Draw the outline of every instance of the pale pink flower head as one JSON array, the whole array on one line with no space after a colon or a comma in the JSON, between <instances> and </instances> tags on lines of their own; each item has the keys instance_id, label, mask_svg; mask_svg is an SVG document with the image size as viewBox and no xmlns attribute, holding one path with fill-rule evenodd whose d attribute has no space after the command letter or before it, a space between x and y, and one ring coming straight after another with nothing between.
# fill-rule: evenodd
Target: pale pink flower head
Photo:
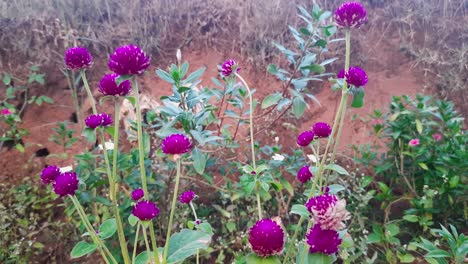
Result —
<instances>
[{"instance_id":1,"label":"pale pink flower head","mask_svg":"<svg viewBox=\"0 0 468 264\"><path fill-rule=\"evenodd\" d=\"M7 108L3 109L0 111L0 113L3 115L9 115L13 113Z\"/></svg>"},{"instance_id":2,"label":"pale pink flower head","mask_svg":"<svg viewBox=\"0 0 468 264\"><path fill-rule=\"evenodd\" d=\"M343 229L347 226L343 223L350 218L350 213L346 209L346 201L344 200L338 199L336 195L332 195L328 193L327 193L311 198L306 204L307 209L311 213L315 223L320 224L322 229L333 230L338 230Z\"/></svg>"},{"instance_id":3,"label":"pale pink flower head","mask_svg":"<svg viewBox=\"0 0 468 264\"><path fill-rule=\"evenodd\" d=\"M420 144L420 140L417 138L413 139L412 138L409 142L409 145L412 147L418 146Z\"/></svg>"},{"instance_id":4,"label":"pale pink flower head","mask_svg":"<svg viewBox=\"0 0 468 264\"><path fill-rule=\"evenodd\" d=\"M438 133L436 133L432 135L432 138L436 141L441 141L443 137L442 134Z\"/></svg>"}]
</instances>

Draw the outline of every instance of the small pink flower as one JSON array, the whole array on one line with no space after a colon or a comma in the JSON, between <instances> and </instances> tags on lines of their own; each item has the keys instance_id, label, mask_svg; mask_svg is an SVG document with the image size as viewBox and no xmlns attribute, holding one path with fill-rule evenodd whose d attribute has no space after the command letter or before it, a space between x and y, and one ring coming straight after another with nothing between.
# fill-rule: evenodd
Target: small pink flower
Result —
<instances>
[{"instance_id":1,"label":"small pink flower","mask_svg":"<svg viewBox=\"0 0 468 264\"><path fill-rule=\"evenodd\" d=\"M416 138L417 139L413 139L409 141L409 145L412 147L417 146L420 144L420 140Z\"/></svg>"},{"instance_id":2,"label":"small pink flower","mask_svg":"<svg viewBox=\"0 0 468 264\"><path fill-rule=\"evenodd\" d=\"M13 113L8 109L6 108L7 109L2 109L0 112L2 115L9 115Z\"/></svg>"},{"instance_id":3,"label":"small pink flower","mask_svg":"<svg viewBox=\"0 0 468 264\"><path fill-rule=\"evenodd\" d=\"M441 141L443 137L442 134L438 133L436 133L432 135L432 138L436 141Z\"/></svg>"}]
</instances>

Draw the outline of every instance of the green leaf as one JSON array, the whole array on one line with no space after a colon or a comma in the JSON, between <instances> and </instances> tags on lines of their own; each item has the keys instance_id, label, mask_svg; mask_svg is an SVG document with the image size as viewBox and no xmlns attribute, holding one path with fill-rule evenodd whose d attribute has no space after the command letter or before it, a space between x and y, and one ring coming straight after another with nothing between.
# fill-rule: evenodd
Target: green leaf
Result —
<instances>
[{"instance_id":1,"label":"green leaf","mask_svg":"<svg viewBox=\"0 0 468 264\"><path fill-rule=\"evenodd\" d=\"M266 96L262 102L261 107L263 109L270 107L277 104L282 97L282 94L280 93L276 93Z\"/></svg>"},{"instance_id":2,"label":"green leaf","mask_svg":"<svg viewBox=\"0 0 468 264\"><path fill-rule=\"evenodd\" d=\"M160 69L158 69L157 68L156 73L159 77L165 81L170 83L172 84L176 83L175 82L170 74Z\"/></svg>"},{"instance_id":3,"label":"green leaf","mask_svg":"<svg viewBox=\"0 0 468 264\"><path fill-rule=\"evenodd\" d=\"M116 219L112 218L110 219L108 219L102 223L99 229L99 234L98 234L102 239L106 239L112 236L117 230L117 228Z\"/></svg>"},{"instance_id":4,"label":"green leaf","mask_svg":"<svg viewBox=\"0 0 468 264\"><path fill-rule=\"evenodd\" d=\"M233 222L229 222L225 224L227 229L228 229L228 231L232 233L233 232L236 230L236 224Z\"/></svg>"},{"instance_id":5,"label":"green leaf","mask_svg":"<svg viewBox=\"0 0 468 264\"><path fill-rule=\"evenodd\" d=\"M460 176L456 175L458 176L452 176L454 177L450 178L449 182L449 186L450 188L454 188L457 187L460 181Z\"/></svg>"},{"instance_id":6,"label":"green leaf","mask_svg":"<svg viewBox=\"0 0 468 264\"><path fill-rule=\"evenodd\" d=\"M74 247L71 252L71 258L78 258L91 253L95 251L97 248L98 247L94 244L88 243L85 241L79 241Z\"/></svg>"},{"instance_id":7,"label":"green leaf","mask_svg":"<svg viewBox=\"0 0 468 264\"><path fill-rule=\"evenodd\" d=\"M430 251L424 256L426 257L443 258L447 257L451 257L451 254L448 252L444 250L440 249L435 249Z\"/></svg>"},{"instance_id":8,"label":"green leaf","mask_svg":"<svg viewBox=\"0 0 468 264\"><path fill-rule=\"evenodd\" d=\"M353 100L351 104L352 107L355 108L361 108L364 104L364 98L365 94L363 89L359 89L354 93L353 94Z\"/></svg>"},{"instance_id":9,"label":"green leaf","mask_svg":"<svg viewBox=\"0 0 468 264\"><path fill-rule=\"evenodd\" d=\"M15 147L19 152L24 153L25 149L23 145L19 143L15 145Z\"/></svg>"},{"instance_id":10,"label":"green leaf","mask_svg":"<svg viewBox=\"0 0 468 264\"><path fill-rule=\"evenodd\" d=\"M267 70L269 73L274 75L275 74L278 72L277 66L273 64L269 64L267 68Z\"/></svg>"},{"instance_id":11,"label":"green leaf","mask_svg":"<svg viewBox=\"0 0 468 264\"><path fill-rule=\"evenodd\" d=\"M419 218L418 216L414 215L404 215L403 218L405 220L413 223L418 222Z\"/></svg>"},{"instance_id":12,"label":"green leaf","mask_svg":"<svg viewBox=\"0 0 468 264\"><path fill-rule=\"evenodd\" d=\"M406 253L408 254L402 254L399 252L398 251L397 256L399 259L401 263L413 263L415 259L413 255Z\"/></svg>"},{"instance_id":13,"label":"green leaf","mask_svg":"<svg viewBox=\"0 0 468 264\"><path fill-rule=\"evenodd\" d=\"M429 170L428 166L424 163L418 163L419 166L425 170Z\"/></svg>"},{"instance_id":14,"label":"green leaf","mask_svg":"<svg viewBox=\"0 0 468 264\"><path fill-rule=\"evenodd\" d=\"M11 76L7 73L5 73L3 79L4 86L5 85L9 85L11 81Z\"/></svg>"},{"instance_id":15,"label":"green leaf","mask_svg":"<svg viewBox=\"0 0 468 264\"><path fill-rule=\"evenodd\" d=\"M117 78L116 79L115 81L118 86L123 82L127 80L130 80L131 79L133 75L129 74L131 75L121 75Z\"/></svg>"},{"instance_id":16,"label":"green leaf","mask_svg":"<svg viewBox=\"0 0 468 264\"><path fill-rule=\"evenodd\" d=\"M330 195L331 194L335 194L346 189L343 185L337 184L333 184L328 186L329 188Z\"/></svg>"},{"instance_id":17,"label":"green leaf","mask_svg":"<svg viewBox=\"0 0 468 264\"><path fill-rule=\"evenodd\" d=\"M319 64L311 64L313 65L304 66L299 69L304 70L308 70L315 73L319 73L320 74L325 72L325 67Z\"/></svg>"},{"instance_id":18,"label":"green leaf","mask_svg":"<svg viewBox=\"0 0 468 264\"><path fill-rule=\"evenodd\" d=\"M392 237L398 234L400 231L398 226L394 224L390 224L386 226L386 233L388 236L392 236Z\"/></svg>"},{"instance_id":19,"label":"green leaf","mask_svg":"<svg viewBox=\"0 0 468 264\"><path fill-rule=\"evenodd\" d=\"M306 206L301 204L296 204L292 206L290 214L296 214L301 216L307 219L309 217L309 213Z\"/></svg>"},{"instance_id":20,"label":"green leaf","mask_svg":"<svg viewBox=\"0 0 468 264\"><path fill-rule=\"evenodd\" d=\"M96 133L95 129L87 128L85 128L82 133L82 137L83 135L87 141L94 144L96 141Z\"/></svg>"},{"instance_id":21,"label":"green leaf","mask_svg":"<svg viewBox=\"0 0 468 264\"><path fill-rule=\"evenodd\" d=\"M326 254L316 253L312 254L307 251L306 254L307 254L304 258L304 264L331 264L335 261L334 256L324 255ZM302 254L298 254L297 260L298 258L299 260ZM299 261L295 262L298 263L302 263ZM301 249L299 252L303 252Z\"/></svg>"},{"instance_id":22,"label":"green leaf","mask_svg":"<svg viewBox=\"0 0 468 264\"><path fill-rule=\"evenodd\" d=\"M422 134L423 131L423 127L422 122L418 119L416 119L416 127L419 134Z\"/></svg>"},{"instance_id":23,"label":"green leaf","mask_svg":"<svg viewBox=\"0 0 468 264\"><path fill-rule=\"evenodd\" d=\"M184 81L185 84L191 84L201 77L201 76L207 68L203 67L190 74L189 75Z\"/></svg>"},{"instance_id":24,"label":"green leaf","mask_svg":"<svg viewBox=\"0 0 468 264\"><path fill-rule=\"evenodd\" d=\"M125 96L125 99L129 100L130 102L133 106L134 108L136 104L136 98L132 96Z\"/></svg>"},{"instance_id":25,"label":"green leaf","mask_svg":"<svg viewBox=\"0 0 468 264\"><path fill-rule=\"evenodd\" d=\"M306 104L303 98L301 97L295 97L293 100L293 112L296 118L300 118L304 113L305 112Z\"/></svg>"},{"instance_id":26,"label":"green leaf","mask_svg":"<svg viewBox=\"0 0 468 264\"><path fill-rule=\"evenodd\" d=\"M342 167L336 164L329 164L325 166L325 169L328 169L336 172L343 175L349 175L349 173Z\"/></svg>"},{"instance_id":27,"label":"green leaf","mask_svg":"<svg viewBox=\"0 0 468 264\"><path fill-rule=\"evenodd\" d=\"M193 166L197 173L202 174L203 174L206 164L206 158L203 152L199 150L199 149L195 147L192 152L192 158L194 163Z\"/></svg>"},{"instance_id":28,"label":"green leaf","mask_svg":"<svg viewBox=\"0 0 468 264\"><path fill-rule=\"evenodd\" d=\"M272 256L264 258L265 257L260 257L253 253L250 253L246 258L246 263L249 264L281 264L281 262L278 256Z\"/></svg>"},{"instance_id":29,"label":"green leaf","mask_svg":"<svg viewBox=\"0 0 468 264\"><path fill-rule=\"evenodd\" d=\"M148 253L148 251L144 250L146 251L141 252L135 259L135 264L148 264L150 263ZM150 251L149 253L153 262L155 264L153 256L153 251ZM161 255L161 253L158 254ZM158 250L160 253L159 249Z\"/></svg>"},{"instance_id":30,"label":"green leaf","mask_svg":"<svg viewBox=\"0 0 468 264\"><path fill-rule=\"evenodd\" d=\"M136 217L132 214L130 214L128 218L128 221L132 227L136 225L138 222L138 218Z\"/></svg>"},{"instance_id":31,"label":"green leaf","mask_svg":"<svg viewBox=\"0 0 468 264\"><path fill-rule=\"evenodd\" d=\"M211 235L204 232L193 230L186 229L182 229L179 233L174 234L170 239L169 243L168 256L167 263L173 263L180 262L189 257L193 255L200 249L207 249L211 241Z\"/></svg>"},{"instance_id":32,"label":"green leaf","mask_svg":"<svg viewBox=\"0 0 468 264\"><path fill-rule=\"evenodd\" d=\"M371 233L368 237L367 242L369 244L373 243L377 243L381 242L381 237L380 235L375 233Z\"/></svg>"},{"instance_id":33,"label":"green leaf","mask_svg":"<svg viewBox=\"0 0 468 264\"><path fill-rule=\"evenodd\" d=\"M373 181L373 177L369 176L365 176L365 178L364 176L361 183L362 185L362 187L366 187Z\"/></svg>"}]
</instances>

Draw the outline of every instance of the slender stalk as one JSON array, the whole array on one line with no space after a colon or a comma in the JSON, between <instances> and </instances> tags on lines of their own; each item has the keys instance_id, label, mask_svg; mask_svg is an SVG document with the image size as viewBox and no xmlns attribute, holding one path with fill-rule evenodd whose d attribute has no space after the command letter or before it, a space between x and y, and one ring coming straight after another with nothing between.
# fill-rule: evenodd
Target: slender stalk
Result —
<instances>
[{"instance_id":1,"label":"slender stalk","mask_svg":"<svg viewBox=\"0 0 468 264\"><path fill-rule=\"evenodd\" d=\"M121 219L117 201L116 187L117 171L118 164L117 163L118 148L119 140L119 123L120 103L118 98L114 98L114 106L115 110L114 119L114 142L113 155L112 178L112 184L111 188L113 208L116 220L119 242L119 243L124 260L124 263L131 263L130 257L128 251L127 244L123 228L123 224ZM106 142L102 142L103 147Z\"/></svg>"},{"instance_id":2,"label":"slender stalk","mask_svg":"<svg viewBox=\"0 0 468 264\"><path fill-rule=\"evenodd\" d=\"M149 259L149 263L153 263L150 249L149 245L146 231L146 227L143 226L143 231L145 243L147 251L147 254ZM151 222L148 223L151 224Z\"/></svg>"},{"instance_id":3,"label":"slender stalk","mask_svg":"<svg viewBox=\"0 0 468 264\"><path fill-rule=\"evenodd\" d=\"M81 111L79 104L76 88L73 84L67 71L66 77L68 86L72 92L72 98L75 109L76 114L79 126L80 126L81 129L83 126L83 122L82 118Z\"/></svg>"},{"instance_id":4,"label":"slender stalk","mask_svg":"<svg viewBox=\"0 0 468 264\"><path fill-rule=\"evenodd\" d=\"M302 218L301 216L296 227L292 238L291 238L289 246L286 252L285 257L283 261L283 264L286 264L288 259L289 259L290 255L292 252L292 248L294 247L296 238L297 238L299 231L301 225L304 220L303 216Z\"/></svg>"},{"instance_id":5,"label":"slender stalk","mask_svg":"<svg viewBox=\"0 0 468 264\"><path fill-rule=\"evenodd\" d=\"M174 189L170 215L169 222L167 228L168 228L166 236L166 240L164 249L163 260L163 264L167 263L167 258L170 238L172 226L175 209L176 204L177 200L178 189L180 180L181 170L181 158L178 158L176 162L177 171L176 176L176 181Z\"/></svg>"},{"instance_id":6,"label":"slender stalk","mask_svg":"<svg viewBox=\"0 0 468 264\"><path fill-rule=\"evenodd\" d=\"M118 263L110 252L102 241L96 234L96 232L89 221L81 205L75 196L70 195L70 197L76 209L79 214L81 219L85 226L90 236L93 241L97 246L99 252L100 252L106 263L109 263L109 261L105 255L106 252L113 263Z\"/></svg>"},{"instance_id":7,"label":"slender stalk","mask_svg":"<svg viewBox=\"0 0 468 264\"><path fill-rule=\"evenodd\" d=\"M253 123L253 102L252 93L247 83L242 77L242 76L237 73L235 73L236 77L238 77L244 85L248 91L249 95L249 108L250 106L249 113L249 119L250 137L251 147L252 161L253 169L256 170L255 151L255 146L253 128L254 124ZM256 193L257 205L257 207L259 219L260 221L262 218L262 213L261 200L260 195L258 190Z\"/></svg>"},{"instance_id":8,"label":"slender stalk","mask_svg":"<svg viewBox=\"0 0 468 264\"><path fill-rule=\"evenodd\" d=\"M197 216L196 211L192 202L189 203L193 213L194 214L195 222L198 221L198 217ZM196 263L199 264L199 251L197 248L196 255Z\"/></svg>"},{"instance_id":9,"label":"slender stalk","mask_svg":"<svg viewBox=\"0 0 468 264\"><path fill-rule=\"evenodd\" d=\"M136 253L138 242L139 233L141 224L142 223L138 222L136 233L134 244L132 258L132 264L134 264L135 263Z\"/></svg>"},{"instance_id":10,"label":"slender stalk","mask_svg":"<svg viewBox=\"0 0 468 264\"><path fill-rule=\"evenodd\" d=\"M80 72L85 89L87 91L88 97L90 101L93 112L93 114L97 114L97 112L95 100L90 89L90 87L85 74L85 70L81 70Z\"/></svg>"}]
</instances>

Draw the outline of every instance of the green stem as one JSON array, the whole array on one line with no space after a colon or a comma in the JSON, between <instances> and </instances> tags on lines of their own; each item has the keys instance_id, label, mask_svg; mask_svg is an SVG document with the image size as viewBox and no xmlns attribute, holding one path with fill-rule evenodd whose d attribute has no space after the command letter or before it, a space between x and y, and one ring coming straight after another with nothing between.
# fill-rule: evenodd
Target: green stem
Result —
<instances>
[{"instance_id":1,"label":"green stem","mask_svg":"<svg viewBox=\"0 0 468 264\"><path fill-rule=\"evenodd\" d=\"M90 87L85 74L85 70L81 70L80 72L85 89L87 92L93 112L93 114L97 115L97 112L95 100L90 89Z\"/></svg>"},{"instance_id":2,"label":"green stem","mask_svg":"<svg viewBox=\"0 0 468 264\"><path fill-rule=\"evenodd\" d=\"M143 231L145 243L147 251L147 254L149 259L149 263L153 263L152 260L152 258L150 249L149 245L146 231L146 227L144 225L143 227ZM151 221L148 223L151 224Z\"/></svg>"},{"instance_id":3,"label":"green stem","mask_svg":"<svg viewBox=\"0 0 468 264\"><path fill-rule=\"evenodd\" d=\"M242 76L237 73L235 73L236 77L238 77L244 85L247 90L248 90L249 96L249 120L250 136L251 148L252 162L254 171L256 170L255 149L254 135L253 128L254 125L253 120L253 111L254 113L253 104L253 100L252 93L247 83L243 78ZM262 212L261 201L259 191L257 191L256 193L258 214L260 221L262 218Z\"/></svg>"},{"instance_id":4,"label":"green stem","mask_svg":"<svg viewBox=\"0 0 468 264\"><path fill-rule=\"evenodd\" d=\"M139 160L140 173L142 185L142 188L144 192L144 198L148 200L148 192L146 174L145 165L144 163L145 159L143 141L143 134L142 127L141 112L139 96L139 89L137 80L135 75L132 79L132 85L135 90L134 99L135 97L135 103L137 123L137 136L138 140ZM149 226L152 243L153 251L156 260L156 264L159 264L158 250L156 240L154 228L151 223Z\"/></svg>"},{"instance_id":5,"label":"green stem","mask_svg":"<svg viewBox=\"0 0 468 264\"><path fill-rule=\"evenodd\" d=\"M88 219L81 205L75 196L70 195L70 197L76 209L79 214L81 219L87 230L90 235L91 238L96 245L99 251L104 259L106 263L110 263L105 255L106 252L110 258L113 262L114 263L118 263L102 241L96 234L96 232L91 224Z\"/></svg>"},{"instance_id":6,"label":"green stem","mask_svg":"<svg viewBox=\"0 0 468 264\"><path fill-rule=\"evenodd\" d=\"M292 248L294 247L296 238L297 238L299 231L301 225L304 220L303 216L302 218L301 216L296 227L293 235L289 243L290 243L285 255L285 257L283 261L283 264L286 264L288 259L289 259L290 255L292 252Z\"/></svg>"},{"instance_id":7,"label":"green stem","mask_svg":"<svg viewBox=\"0 0 468 264\"><path fill-rule=\"evenodd\" d=\"M138 242L139 233L141 224L142 223L138 222L136 233L134 244L132 258L132 264L136 263L135 262L136 253Z\"/></svg>"},{"instance_id":8,"label":"green stem","mask_svg":"<svg viewBox=\"0 0 468 264\"><path fill-rule=\"evenodd\" d=\"M196 211L192 202L190 200L190 204L189 202L191 208L194 215L195 221L195 223L198 219L196 212ZM196 263L199 264L199 251L197 248L196 255Z\"/></svg>"},{"instance_id":9,"label":"green stem","mask_svg":"<svg viewBox=\"0 0 468 264\"><path fill-rule=\"evenodd\" d=\"M177 172L176 177L176 181L174 189L170 215L169 222L167 228L168 228L166 236L166 240L164 250L163 259L163 263L167 263L167 258L170 238L172 226L175 209L176 204L177 200L178 189L180 180L181 170L181 157L179 157L176 162Z\"/></svg>"},{"instance_id":10,"label":"green stem","mask_svg":"<svg viewBox=\"0 0 468 264\"><path fill-rule=\"evenodd\" d=\"M130 258L123 228L123 224L121 219L117 201L116 185L117 175L117 166L118 168L117 159L118 154L119 134L119 123L120 103L118 99L114 98L115 113L114 116L114 138L113 159L111 188L112 198L113 208L116 220L119 242L122 254L124 259L124 263L128 264L131 261ZM103 146L105 145L105 142L102 142Z\"/></svg>"},{"instance_id":11,"label":"green stem","mask_svg":"<svg viewBox=\"0 0 468 264\"><path fill-rule=\"evenodd\" d=\"M68 76L68 72L66 76L68 86L72 92L72 98L75 109L76 114L79 126L81 127L79 128L83 128L83 122L80 108L77 94L76 87L73 85L69 75Z\"/></svg>"}]
</instances>

